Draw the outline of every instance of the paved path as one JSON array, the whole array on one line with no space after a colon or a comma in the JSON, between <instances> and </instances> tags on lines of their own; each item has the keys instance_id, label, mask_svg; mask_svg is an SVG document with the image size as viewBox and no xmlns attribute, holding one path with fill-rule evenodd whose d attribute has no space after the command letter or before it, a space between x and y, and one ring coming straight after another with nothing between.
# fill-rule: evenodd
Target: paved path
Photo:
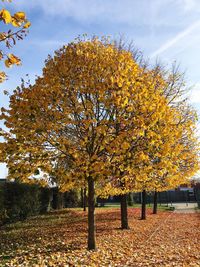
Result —
<instances>
[{"instance_id":1,"label":"paved path","mask_svg":"<svg viewBox=\"0 0 200 267\"><path fill-rule=\"evenodd\" d=\"M175 207L175 213L194 213L196 212L195 208L197 207L197 203L175 203L174 202L173 207Z\"/></svg>"}]
</instances>

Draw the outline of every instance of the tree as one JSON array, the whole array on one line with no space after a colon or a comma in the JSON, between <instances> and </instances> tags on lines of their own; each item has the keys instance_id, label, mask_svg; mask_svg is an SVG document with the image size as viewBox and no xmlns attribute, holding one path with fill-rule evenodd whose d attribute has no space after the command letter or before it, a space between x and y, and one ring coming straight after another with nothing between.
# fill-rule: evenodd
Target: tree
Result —
<instances>
[{"instance_id":1,"label":"tree","mask_svg":"<svg viewBox=\"0 0 200 267\"><path fill-rule=\"evenodd\" d=\"M133 191L142 191L150 177L152 169L151 166L152 165L150 157L148 155L151 151L152 143L156 143L156 141L161 139L161 133L154 134L155 130L158 126L158 121L166 119L171 110L170 111L163 93L166 85L166 82L161 75L155 75L155 70L148 69L146 64L140 60L141 73L140 76L142 80L141 88L139 85L137 89L142 89L143 100L138 101L138 98L134 103L134 111L137 110L137 113L131 113L130 117L127 118L128 121L134 121L134 123L131 127L126 124L116 122L116 133L122 131L126 132L126 153L123 153L122 150L117 153L116 152L114 157L111 157L116 164L112 165L113 169L114 182L111 176L111 187L110 194L120 194L121 212L121 229L129 229L128 222L127 197L126 194ZM122 118L120 111L116 110L116 117ZM136 57L132 52L132 58ZM111 188L115 188L114 192ZM117 179L118 184L115 183ZM146 192L144 189L144 195Z\"/></svg>"},{"instance_id":2,"label":"tree","mask_svg":"<svg viewBox=\"0 0 200 267\"><path fill-rule=\"evenodd\" d=\"M153 197L153 214L157 214L157 210L158 198L158 193L155 189Z\"/></svg>"},{"instance_id":3,"label":"tree","mask_svg":"<svg viewBox=\"0 0 200 267\"><path fill-rule=\"evenodd\" d=\"M0 32L0 42L5 44L5 49L0 49L0 60L4 60L5 66L9 68L13 65L19 65L21 64L21 60L15 55L11 53L6 53L6 48L8 49L12 48L12 46L16 44L16 40L22 40L26 35L28 31L26 30L30 27L30 23L27 19L25 13L21 11L16 13L13 15L9 14L11 13L6 9L4 8L0 10L0 19L4 24L9 25L12 27L17 28L17 30L8 29L7 31ZM0 82L2 82L6 79L6 75L5 72L1 71L0 74ZM12 0L8 0L9 3ZM0 1L4 2L4 0Z\"/></svg>"},{"instance_id":4,"label":"tree","mask_svg":"<svg viewBox=\"0 0 200 267\"><path fill-rule=\"evenodd\" d=\"M176 187L184 183L188 183L190 178L196 173L199 168L199 145L196 137L195 136L196 119L195 113L190 110L189 116L182 111L178 110L173 107L171 114L166 112L166 116L165 121L159 120L159 127L155 128L155 134L159 134L161 138L154 144L156 139L155 135L149 151L148 155L150 162L146 163L149 167L150 172L146 181L140 181L139 186L143 186L140 190L152 191L156 191L156 192L168 190ZM155 199L154 214L156 211L156 199ZM155 192L155 197L158 195Z\"/></svg>"},{"instance_id":5,"label":"tree","mask_svg":"<svg viewBox=\"0 0 200 267\"><path fill-rule=\"evenodd\" d=\"M49 57L46 61L42 76L38 77L34 85L22 85L16 89L10 97L10 106L8 110L2 109L1 119L5 120L5 124L10 131L1 131L1 135L6 139L1 148L2 161L6 162L9 169L9 177L23 181L28 181L35 171L39 169L53 177L62 191L76 187L83 188L87 183L88 201L88 249L96 249L95 234L95 198L100 191L104 194L125 194L134 188L136 190L145 190L148 185L154 186L156 182L155 173L166 166L154 161L158 156L153 154L162 142L163 134L171 140L167 126L167 121L175 119L173 108L169 107L163 92L166 85L165 81L158 75L156 79L153 71L139 65L130 52L119 48L112 44L105 38L101 39L94 38L90 40L84 40L78 39L55 52L54 58ZM166 154L164 145L161 150L161 156ZM166 155L164 163L168 163ZM122 210L122 219L125 217ZM128 228L128 223L124 226Z\"/></svg>"},{"instance_id":6,"label":"tree","mask_svg":"<svg viewBox=\"0 0 200 267\"><path fill-rule=\"evenodd\" d=\"M191 89L187 87L185 80L184 75L176 64L173 64L171 69L169 70L164 69L159 63L156 67L156 75L162 75L166 81L166 85L165 89L163 93L166 98L168 105L175 109L177 113L176 117L178 117L174 123L176 127L171 131L173 132L178 130L179 132L178 136L174 139L176 140L175 147L181 143L182 147L181 153L174 159L171 158L173 164L177 167L177 171L175 175L179 175L179 179L174 180L173 177L169 178L171 174L169 171L163 172L163 174L157 174L157 184L154 190L154 197L153 214L157 214L157 192L171 189L176 187L181 184L188 183L191 178L199 168L199 143L196 136L196 126L197 118L196 111L192 108L188 102L187 95L188 91ZM168 139L164 138L162 143L166 143L170 148ZM187 172L181 170L183 167ZM158 158L157 161L161 161ZM174 149L172 146L172 151Z\"/></svg>"},{"instance_id":7,"label":"tree","mask_svg":"<svg viewBox=\"0 0 200 267\"><path fill-rule=\"evenodd\" d=\"M2 132L3 137L7 140L4 144L2 150L9 169L9 177L16 178L26 182L34 171L39 168L57 178L60 186L66 189L76 186L83 187L86 180L88 189L88 249L95 249L95 221L94 217L95 199L95 188L102 187L108 183L113 193L122 190L116 186L119 182L126 191L125 181L132 171L129 163L130 151L134 149L135 140L140 140L144 133L146 128L153 126L165 110L165 100L161 95L162 81L159 88L155 87L158 81L153 82L151 72L145 70L137 64L129 51L120 49L106 39L99 40L95 38L91 40L78 40L55 52L54 58L49 57L46 61L43 71L43 76L38 78L34 84L27 87L23 84L15 90L10 99L10 106L8 110L3 109L1 118L5 120L6 127L10 129L8 133ZM68 166L59 168L57 175L52 175L55 170L55 165L63 159ZM118 179L123 172L123 179ZM149 116L151 110L154 116Z\"/></svg>"},{"instance_id":8,"label":"tree","mask_svg":"<svg viewBox=\"0 0 200 267\"><path fill-rule=\"evenodd\" d=\"M175 67L166 77L157 67L150 72L155 84L154 89L159 88L161 93L164 97L163 107L164 113L159 114L149 109L147 113L143 118L146 122L150 119L157 117L155 123L149 123L145 130L143 135L135 142L129 141L130 147L125 159L120 161L124 164L123 169L127 170L127 167L132 168L127 178L127 171L124 172L125 180L122 173L119 179L123 180L126 191L142 191L142 205L141 218L145 220L146 214L145 208L146 204L145 200L147 191L162 191L177 187L179 185L188 182L189 178L198 170L199 166L198 160L199 148L198 142L195 136L196 118L195 111L189 107L187 102L183 97L183 93L185 89L182 77ZM122 217L124 221L124 227L128 226L126 211ZM124 202L126 206L123 210L128 210L125 200ZM163 81L164 86L158 86Z\"/></svg>"}]
</instances>

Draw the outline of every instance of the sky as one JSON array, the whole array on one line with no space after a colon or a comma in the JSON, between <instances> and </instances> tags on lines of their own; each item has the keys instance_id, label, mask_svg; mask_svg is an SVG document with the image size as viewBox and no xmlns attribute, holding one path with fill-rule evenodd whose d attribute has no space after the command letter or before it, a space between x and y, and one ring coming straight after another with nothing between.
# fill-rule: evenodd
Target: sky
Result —
<instances>
[{"instance_id":1,"label":"sky","mask_svg":"<svg viewBox=\"0 0 200 267\"><path fill-rule=\"evenodd\" d=\"M190 100L200 115L200 0L75 0L13 0L12 3L1 3L2 7L8 8L13 13L17 11L24 11L32 24L28 34L23 41L19 41L16 46L12 48L12 52L22 59L22 66L6 69L8 80L0 85L0 107L8 107L9 103L8 97L3 94L3 89L12 92L21 82L21 78L26 78L27 73L33 83L36 76L41 74L45 59L49 54L53 55L53 52L69 42L73 41L78 35L87 34L91 36L95 35L100 36L110 36L115 39L122 35L128 42L133 41L134 45L143 53L145 58L149 59L152 64L156 60L161 61L164 65L169 66L174 62L180 65L181 70L185 72L186 82L191 87ZM0 164L0 178L4 178L7 172L5 165ZM3 127L2 122L0 122L0 127ZM4 68L2 63L1 70Z\"/></svg>"}]
</instances>

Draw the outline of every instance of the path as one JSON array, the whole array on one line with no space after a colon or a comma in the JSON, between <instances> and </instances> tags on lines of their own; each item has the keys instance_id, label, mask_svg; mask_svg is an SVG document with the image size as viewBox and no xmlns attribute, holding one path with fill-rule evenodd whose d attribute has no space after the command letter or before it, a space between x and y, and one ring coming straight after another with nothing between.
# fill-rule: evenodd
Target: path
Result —
<instances>
[{"instance_id":1,"label":"path","mask_svg":"<svg viewBox=\"0 0 200 267\"><path fill-rule=\"evenodd\" d=\"M173 207L175 207L175 213L194 213L196 212L195 208L197 207L197 203L175 203L174 202Z\"/></svg>"},{"instance_id":2,"label":"path","mask_svg":"<svg viewBox=\"0 0 200 267\"><path fill-rule=\"evenodd\" d=\"M145 266L154 267L173 267L171 266L180 267L200 267L200 250L199 246L200 242L200 213L194 213L188 214L184 208L182 214L178 208L178 213L172 212L170 216L167 217L153 234L146 239L148 240L141 245L140 243L134 253L132 258L127 262L125 266L138 267L147 267ZM188 208L188 212L190 209L194 211L192 208Z\"/></svg>"}]
</instances>

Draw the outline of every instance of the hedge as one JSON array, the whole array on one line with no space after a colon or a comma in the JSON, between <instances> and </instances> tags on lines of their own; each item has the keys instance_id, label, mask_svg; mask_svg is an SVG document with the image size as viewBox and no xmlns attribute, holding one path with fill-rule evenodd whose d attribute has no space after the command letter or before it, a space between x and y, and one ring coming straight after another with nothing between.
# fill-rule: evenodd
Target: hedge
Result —
<instances>
[{"instance_id":1,"label":"hedge","mask_svg":"<svg viewBox=\"0 0 200 267\"><path fill-rule=\"evenodd\" d=\"M58 188L44 188L38 185L34 184L29 184L14 182L0 182L0 225L21 220L25 220L27 217L45 213L53 209L59 209L67 207L75 207L80 204L79 193L76 191L72 191L63 193L59 192Z\"/></svg>"}]
</instances>

